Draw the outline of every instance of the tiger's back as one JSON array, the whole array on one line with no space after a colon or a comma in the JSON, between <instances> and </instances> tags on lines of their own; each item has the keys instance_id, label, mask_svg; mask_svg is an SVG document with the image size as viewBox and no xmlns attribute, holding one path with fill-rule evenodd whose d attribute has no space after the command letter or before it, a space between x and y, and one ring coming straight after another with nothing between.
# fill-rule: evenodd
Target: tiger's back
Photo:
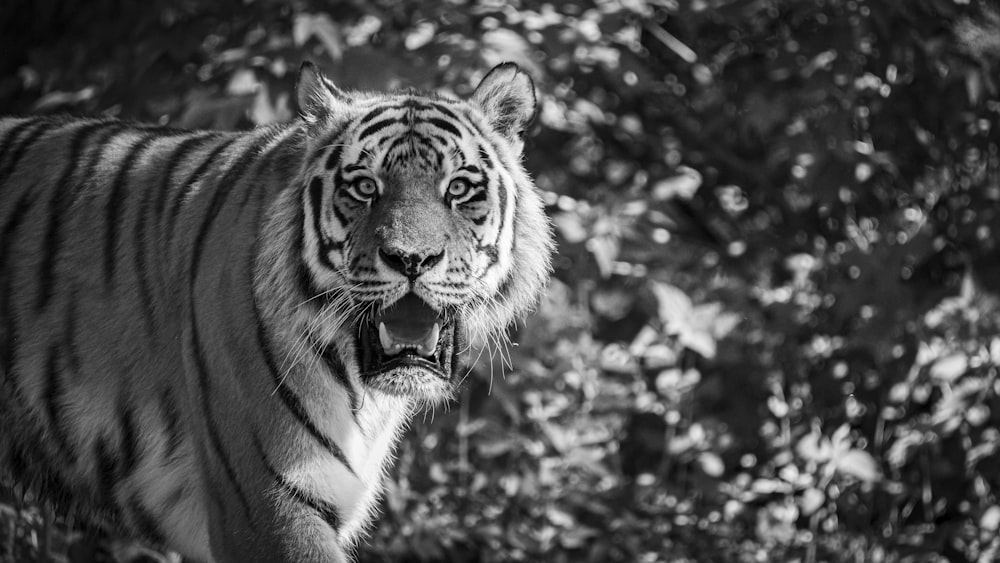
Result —
<instances>
[{"instance_id":1,"label":"tiger's back","mask_svg":"<svg viewBox=\"0 0 1000 563\"><path fill-rule=\"evenodd\" d=\"M117 121L38 118L0 120L0 476L100 525L166 545L195 561L342 561L369 520L394 443L416 408L449 397L469 335L490 341L535 302L547 276L552 238L538 196L520 165L519 133L535 108L530 79L510 64L491 71L468 102L409 93L391 95L342 93L307 64L297 85L302 119L245 132L186 131Z\"/></svg>"}]
</instances>

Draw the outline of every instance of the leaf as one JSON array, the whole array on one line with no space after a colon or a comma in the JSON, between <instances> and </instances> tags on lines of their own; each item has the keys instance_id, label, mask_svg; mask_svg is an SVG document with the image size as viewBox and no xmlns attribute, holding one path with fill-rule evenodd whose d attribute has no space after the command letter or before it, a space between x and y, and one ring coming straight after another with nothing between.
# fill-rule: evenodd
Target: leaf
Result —
<instances>
[{"instance_id":1,"label":"leaf","mask_svg":"<svg viewBox=\"0 0 1000 563\"><path fill-rule=\"evenodd\" d=\"M832 455L833 448L829 440L825 438L818 432L811 432L801 438L796 447L796 451L800 456L808 461L819 462L826 462Z\"/></svg>"},{"instance_id":2,"label":"leaf","mask_svg":"<svg viewBox=\"0 0 1000 563\"><path fill-rule=\"evenodd\" d=\"M690 298L681 289L663 282L651 281L650 287L658 303L658 317L664 325L664 330L667 334L676 335L682 345L708 359L714 358L717 351L717 340L730 332L741 320L740 316L723 312L723 305L719 303L708 303L694 306Z\"/></svg>"},{"instance_id":3,"label":"leaf","mask_svg":"<svg viewBox=\"0 0 1000 563\"><path fill-rule=\"evenodd\" d=\"M595 259L602 277L606 278L610 277L614 269L614 262L619 255L620 247L617 240L611 236L596 236L588 240L585 247L591 252Z\"/></svg>"},{"instance_id":4,"label":"leaf","mask_svg":"<svg viewBox=\"0 0 1000 563\"><path fill-rule=\"evenodd\" d=\"M572 515L554 506L548 506L545 511L547 519L556 526L562 528L571 528L575 527L576 521Z\"/></svg>"},{"instance_id":5,"label":"leaf","mask_svg":"<svg viewBox=\"0 0 1000 563\"><path fill-rule=\"evenodd\" d=\"M434 38L437 27L433 22L423 21L417 24L414 29L408 32L405 37L404 42L406 49L411 51L416 50L430 43Z\"/></svg>"},{"instance_id":6,"label":"leaf","mask_svg":"<svg viewBox=\"0 0 1000 563\"><path fill-rule=\"evenodd\" d=\"M62 106L73 105L92 99L97 94L97 88L93 86L89 86L73 92L61 91L54 91L47 94L40 98L34 105L33 111L46 112L50 112Z\"/></svg>"},{"instance_id":7,"label":"leaf","mask_svg":"<svg viewBox=\"0 0 1000 563\"><path fill-rule=\"evenodd\" d=\"M1000 527L1000 507L993 505L986 509L981 516L979 522L981 529L992 532L996 532Z\"/></svg>"},{"instance_id":8,"label":"leaf","mask_svg":"<svg viewBox=\"0 0 1000 563\"><path fill-rule=\"evenodd\" d=\"M954 381L959 377L964 374L968 367L968 357L963 353L954 353L939 359L932 365L929 371L930 377L939 382L949 383Z\"/></svg>"},{"instance_id":9,"label":"leaf","mask_svg":"<svg viewBox=\"0 0 1000 563\"><path fill-rule=\"evenodd\" d=\"M913 456L927 440L922 432L911 430L902 433L897 440L893 442L884 457L893 468L901 468L911 460Z\"/></svg>"},{"instance_id":10,"label":"leaf","mask_svg":"<svg viewBox=\"0 0 1000 563\"><path fill-rule=\"evenodd\" d=\"M823 491L816 488L812 487L805 490L799 500L800 509L803 515L808 516L814 513L824 505L826 497Z\"/></svg>"},{"instance_id":11,"label":"leaf","mask_svg":"<svg viewBox=\"0 0 1000 563\"><path fill-rule=\"evenodd\" d=\"M619 344L613 343L603 348L600 357L600 366L602 370L612 373L627 374L635 373L638 367L638 365L635 359L626 348Z\"/></svg>"},{"instance_id":12,"label":"leaf","mask_svg":"<svg viewBox=\"0 0 1000 563\"><path fill-rule=\"evenodd\" d=\"M711 329L713 336L718 340L723 339L743 321L743 317L737 314L725 312L719 314L714 318Z\"/></svg>"},{"instance_id":13,"label":"leaf","mask_svg":"<svg viewBox=\"0 0 1000 563\"><path fill-rule=\"evenodd\" d=\"M789 410L789 406L787 402L780 398L772 395L767 400L767 404L768 408L775 417L779 418L783 418L788 415Z\"/></svg>"},{"instance_id":14,"label":"leaf","mask_svg":"<svg viewBox=\"0 0 1000 563\"><path fill-rule=\"evenodd\" d=\"M532 57L532 47L520 34L513 30L501 27L484 33L481 39L482 47L480 54L487 67L507 61L514 62L533 75L537 75L540 71L537 63Z\"/></svg>"},{"instance_id":15,"label":"leaf","mask_svg":"<svg viewBox=\"0 0 1000 563\"><path fill-rule=\"evenodd\" d=\"M257 78L253 70L248 68L244 68L234 72L227 85L227 92L231 95L246 95L256 93L261 86L260 82Z\"/></svg>"},{"instance_id":16,"label":"leaf","mask_svg":"<svg viewBox=\"0 0 1000 563\"><path fill-rule=\"evenodd\" d=\"M836 464L836 469L841 472L854 477L862 481L870 483L876 481L880 478L880 474L877 463L872 455L862 450L856 449L851 449L832 461Z\"/></svg>"},{"instance_id":17,"label":"leaf","mask_svg":"<svg viewBox=\"0 0 1000 563\"><path fill-rule=\"evenodd\" d=\"M677 169L681 174L660 181L655 184L652 189L652 196L654 200L662 201L677 198L684 200L688 200L692 198L702 184L702 175L696 170L682 166Z\"/></svg>"},{"instance_id":18,"label":"leaf","mask_svg":"<svg viewBox=\"0 0 1000 563\"><path fill-rule=\"evenodd\" d=\"M436 483L441 484L448 482L449 478L443 466L439 463L435 462L431 466L428 472L429 477Z\"/></svg>"},{"instance_id":19,"label":"leaf","mask_svg":"<svg viewBox=\"0 0 1000 563\"><path fill-rule=\"evenodd\" d=\"M717 348L717 344L715 338L707 332L690 330L679 334L679 340L685 347L699 354L706 359L712 359L716 356Z\"/></svg>"},{"instance_id":20,"label":"leaf","mask_svg":"<svg viewBox=\"0 0 1000 563\"><path fill-rule=\"evenodd\" d=\"M517 442L514 440L507 439L505 440L481 441L477 443L476 448L479 455L486 459L491 459L507 453L513 450L517 447Z\"/></svg>"},{"instance_id":21,"label":"leaf","mask_svg":"<svg viewBox=\"0 0 1000 563\"><path fill-rule=\"evenodd\" d=\"M578 524L560 531L559 536L560 544L564 547L570 549L580 549L586 547L591 539L603 535L599 531L589 527Z\"/></svg>"},{"instance_id":22,"label":"leaf","mask_svg":"<svg viewBox=\"0 0 1000 563\"><path fill-rule=\"evenodd\" d=\"M689 392L700 383L702 376L700 371L694 368L683 370L676 368L670 368L659 372L656 379L655 384L657 391L662 395L667 396Z\"/></svg>"},{"instance_id":23,"label":"leaf","mask_svg":"<svg viewBox=\"0 0 1000 563\"><path fill-rule=\"evenodd\" d=\"M315 37L321 43L332 60L339 61L343 58L344 50L342 38L338 25L326 13L316 14L301 13L295 16L292 36L296 46L301 47L311 38Z\"/></svg>"},{"instance_id":24,"label":"leaf","mask_svg":"<svg viewBox=\"0 0 1000 563\"><path fill-rule=\"evenodd\" d=\"M792 491L792 486L789 484L783 481L775 479L766 479L762 478L754 481L751 486L751 490L756 493L761 494L786 493Z\"/></svg>"},{"instance_id":25,"label":"leaf","mask_svg":"<svg viewBox=\"0 0 1000 563\"><path fill-rule=\"evenodd\" d=\"M717 478L722 476L725 471L725 465L720 456L712 452L707 451L700 453L697 459L700 469L708 476Z\"/></svg>"},{"instance_id":26,"label":"leaf","mask_svg":"<svg viewBox=\"0 0 1000 563\"><path fill-rule=\"evenodd\" d=\"M589 233L578 214L567 212L556 214L551 218L558 231L566 241L572 244L582 243L588 238Z\"/></svg>"},{"instance_id":27,"label":"leaf","mask_svg":"<svg viewBox=\"0 0 1000 563\"><path fill-rule=\"evenodd\" d=\"M678 354L673 347L662 344L654 344L645 349L642 354L642 358L644 367L651 370L668 368L676 365L678 360Z\"/></svg>"},{"instance_id":28,"label":"leaf","mask_svg":"<svg viewBox=\"0 0 1000 563\"><path fill-rule=\"evenodd\" d=\"M687 325L688 319L691 315L693 307L690 298L680 289L672 285L652 280L650 287L658 303L658 317L668 328L668 332L678 332L680 327Z\"/></svg>"}]
</instances>

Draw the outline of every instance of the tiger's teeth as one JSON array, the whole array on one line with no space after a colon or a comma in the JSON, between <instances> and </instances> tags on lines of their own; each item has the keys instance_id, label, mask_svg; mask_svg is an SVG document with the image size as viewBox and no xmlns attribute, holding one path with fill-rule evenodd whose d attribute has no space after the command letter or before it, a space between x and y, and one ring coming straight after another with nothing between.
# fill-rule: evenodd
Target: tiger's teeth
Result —
<instances>
[{"instance_id":1,"label":"tiger's teeth","mask_svg":"<svg viewBox=\"0 0 1000 563\"><path fill-rule=\"evenodd\" d=\"M436 350L440 333L440 327L439 323L434 323L433 328L424 340L424 341L419 344L416 351L422 356L431 356Z\"/></svg>"},{"instance_id":2,"label":"tiger's teeth","mask_svg":"<svg viewBox=\"0 0 1000 563\"><path fill-rule=\"evenodd\" d=\"M378 329L380 343L386 354L391 355L397 354L402 350L402 345L394 341L389 334L384 322L380 322Z\"/></svg>"},{"instance_id":3,"label":"tiger's teeth","mask_svg":"<svg viewBox=\"0 0 1000 563\"><path fill-rule=\"evenodd\" d=\"M427 357L435 353L440 335L440 323L435 323L424 339L418 342L408 341L401 341L394 337L386 327L384 322L380 322L378 328L379 342L385 354L390 356L397 355L405 349L415 350L419 355Z\"/></svg>"}]
</instances>

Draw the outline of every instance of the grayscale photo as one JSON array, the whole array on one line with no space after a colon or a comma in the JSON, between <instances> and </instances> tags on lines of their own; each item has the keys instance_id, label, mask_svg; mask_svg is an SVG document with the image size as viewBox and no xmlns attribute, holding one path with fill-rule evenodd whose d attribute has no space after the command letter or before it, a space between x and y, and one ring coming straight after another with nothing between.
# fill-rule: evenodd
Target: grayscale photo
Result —
<instances>
[{"instance_id":1,"label":"grayscale photo","mask_svg":"<svg viewBox=\"0 0 1000 563\"><path fill-rule=\"evenodd\" d=\"M1000 3L980 0L5 0L0 6L0 563L991 563L1000 555Z\"/></svg>"}]
</instances>

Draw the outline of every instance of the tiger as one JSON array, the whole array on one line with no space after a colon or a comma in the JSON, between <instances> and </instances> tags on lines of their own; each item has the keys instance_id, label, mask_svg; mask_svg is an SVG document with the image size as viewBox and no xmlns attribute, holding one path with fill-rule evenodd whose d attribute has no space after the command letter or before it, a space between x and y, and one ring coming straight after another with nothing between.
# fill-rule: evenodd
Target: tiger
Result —
<instances>
[{"instance_id":1,"label":"tiger","mask_svg":"<svg viewBox=\"0 0 1000 563\"><path fill-rule=\"evenodd\" d=\"M355 559L357 540L370 529L396 445L416 413L450 401L472 365L473 350L506 337L508 328L535 308L551 274L553 235L542 193L523 166L525 132L538 106L532 77L512 62L493 67L467 97L414 90L371 92L337 88L315 64L304 62L294 88L299 111L290 121L241 131L185 130L113 119L39 116L0 119L0 467L3 483L24 490L104 531L144 540L198 562L343 562Z\"/></svg>"}]
</instances>

